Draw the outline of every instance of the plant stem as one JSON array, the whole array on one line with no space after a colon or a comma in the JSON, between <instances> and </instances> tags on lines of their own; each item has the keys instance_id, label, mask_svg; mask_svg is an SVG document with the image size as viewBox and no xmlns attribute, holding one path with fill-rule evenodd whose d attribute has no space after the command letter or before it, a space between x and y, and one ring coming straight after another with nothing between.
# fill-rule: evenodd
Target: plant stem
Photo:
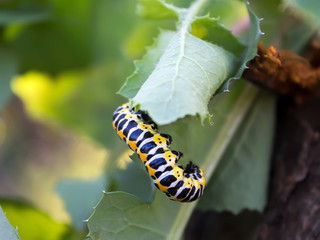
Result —
<instances>
[{"instance_id":1,"label":"plant stem","mask_svg":"<svg viewBox=\"0 0 320 240\"><path fill-rule=\"evenodd\" d=\"M257 95L259 90L255 87L249 84L248 83L241 93L230 112L217 137L213 143L207 156L202 167L204 169L206 178L210 179L213 173L222 157L230 142L233 138L251 106L252 106ZM181 239L182 234L189 219L197 203L198 202L194 202L181 206L169 233L167 239L170 240L177 240Z\"/></svg>"},{"instance_id":2,"label":"plant stem","mask_svg":"<svg viewBox=\"0 0 320 240\"><path fill-rule=\"evenodd\" d=\"M209 152L202 166L204 170L205 169L208 179L210 178L223 155L226 149L239 127L251 106L252 106L259 90L251 84L247 84L247 86L243 90L241 94L238 98L228 116Z\"/></svg>"},{"instance_id":3,"label":"plant stem","mask_svg":"<svg viewBox=\"0 0 320 240\"><path fill-rule=\"evenodd\" d=\"M188 31L188 28L194 19L195 16L197 16L202 7L207 3L207 0L197 0L192 4L188 10L188 12L184 18L182 22L181 29L181 31L186 32Z\"/></svg>"}]
</instances>

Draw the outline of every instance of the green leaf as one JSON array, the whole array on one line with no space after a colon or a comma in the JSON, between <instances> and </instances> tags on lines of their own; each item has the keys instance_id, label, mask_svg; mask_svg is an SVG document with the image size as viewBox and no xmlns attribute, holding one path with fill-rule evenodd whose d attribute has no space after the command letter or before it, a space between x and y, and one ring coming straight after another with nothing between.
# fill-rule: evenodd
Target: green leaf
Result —
<instances>
[{"instance_id":1,"label":"green leaf","mask_svg":"<svg viewBox=\"0 0 320 240\"><path fill-rule=\"evenodd\" d=\"M139 239L160 240L167 239L166 236L172 225L172 218L180 207L181 204L168 200L162 193L157 193L156 196L155 201L150 205L145 204L135 197L129 194L121 192L115 192L113 193L105 193L93 213L88 222L89 236L92 240L103 239L108 239L112 240L119 239L124 239L128 240L133 239Z\"/></svg>"},{"instance_id":2,"label":"green leaf","mask_svg":"<svg viewBox=\"0 0 320 240\"><path fill-rule=\"evenodd\" d=\"M10 86L10 82L14 75L16 74L17 70L17 65L16 60L12 53L11 53L7 50L1 48L0 51L0 108L1 108L11 94Z\"/></svg>"},{"instance_id":3,"label":"green leaf","mask_svg":"<svg viewBox=\"0 0 320 240\"><path fill-rule=\"evenodd\" d=\"M161 125L170 123L187 115L195 115L199 114L202 119L206 119L208 112L207 105L211 97L229 75L232 72L235 59L231 54L219 47L206 42L186 32L179 31L173 36L158 63L156 67L133 99L134 106L140 104L142 110L147 109L150 116L154 121Z\"/></svg>"},{"instance_id":4,"label":"green leaf","mask_svg":"<svg viewBox=\"0 0 320 240\"><path fill-rule=\"evenodd\" d=\"M250 21L250 26L249 31L247 35L247 39L246 43L248 47L247 48L241 60L241 62L238 67L238 69L234 76L231 78L235 79L239 79L241 76L246 67L246 63L256 56L257 52L257 47L258 41L262 33L260 29L260 20L252 11L249 5L249 1L244 0L245 3L247 8ZM231 81L227 81L225 85L224 84L223 89L228 89L229 87L229 82Z\"/></svg>"},{"instance_id":5,"label":"green leaf","mask_svg":"<svg viewBox=\"0 0 320 240\"><path fill-rule=\"evenodd\" d=\"M149 51L145 57L136 64L136 70L134 74L129 77L119 92L125 97L132 98L133 105L138 106L143 110L146 110L153 120L161 125L173 122L188 115L199 115L202 120L208 116L208 111L207 106L210 99L216 92L228 89L229 81L235 78L239 78L246 66L246 63L254 57L256 53L256 45L261 32L259 28L259 19L253 14L248 5L247 6L251 22L251 26L248 35L248 47L240 58L236 58L233 54L240 56L244 48L242 44L227 30L212 19L207 16L198 18L196 16L206 1L198 0L186 11L180 13L180 24L174 36L165 38L164 33L160 35L159 39ZM193 25L192 33L207 40L213 41L214 45L208 42L200 39L190 34L188 29ZM201 34L195 30L200 28L203 30Z\"/></svg>"},{"instance_id":6,"label":"green leaf","mask_svg":"<svg viewBox=\"0 0 320 240\"><path fill-rule=\"evenodd\" d=\"M252 210L262 211L266 202L267 188L269 169L269 162L272 146L275 109L275 97L266 93L260 94L253 107L250 111L226 150L215 172L207 185L204 195L199 203L199 208L206 210L213 209L219 211L228 210L236 214L246 208Z\"/></svg>"},{"instance_id":7,"label":"green leaf","mask_svg":"<svg viewBox=\"0 0 320 240\"><path fill-rule=\"evenodd\" d=\"M105 176L101 176L93 180L75 179L66 179L60 180L56 187L56 191L61 197L64 200L65 206L72 219L73 225L76 229L80 230L84 229L85 224L84 221L91 215L92 209L98 201L100 199L101 193L104 188L106 184L106 180Z\"/></svg>"},{"instance_id":8,"label":"green leaf","mask_svg":"<svg viewBox=\"0 0 320 240\"><path fill-rule=\"evenodd\" d=\"M148 50L145 56L141 60L135 61L135 67L136 67L135 71L132 75L128 77L126 81L119 91L118 93L128 98L133 98L137 93L145 81L152 72L155 66L159 60L165 50L165 49L169 42L174 36L174 32L168 31L162 31L157 39L154 43Z\"/></svg>"},{"instance_id":9,"label":"green leaf","mask_svg":"<svg viewBox=\"0 0 320 240\"><path fill-rule=\"evenodd\" d=\"M68 236L68 234L72 234L72 231L67 225L56 222L44 213L22 202L5 200L0 200L2 207L13 226L17 226L21 239L25 239L34 240L38 239L55 240L60 240L64 237Z\"/></svg>"},{"instance_id":10,"label":"green leaf","mask_svg":"<svg viewBox=\"0 0 320 240\"><path fill-rule=\"evenodd\" d=\"M0 205L0 237L1 239L10 240L20 240L20 238L18 234L17 230L12 227L1 207Z\"/></svg>"},{"instance_id":11,"label":"green leaf","mask_svg":"<svg viewBox=\"0 0 320 240\"><path fill-rule=\"evenodd\" d=\"M206 1L194 1L194 3L187 12L180 15L180 26L175 34L169 42L155 67L136 95L133 99L133 105L140 105L142 110L147 110L152 119L159 124L167 124L172 122L187 115L200 115L202 120L208 116L207 105L211 97L220 86L228 75L232 72L232 67L236 60L233 55L219 47L211 44L191 35L188 30L192 22Z\"/></svg>"},{"instance_id":12,"label":"green leaf","mask_svg":"<svg viewBox=\"0 0 320 240\"><path fill-rule=\"evenodd\" d=\"M144 165L142 169L141 159L140 161L136 155L132 157L135 162L128 162L124 169L117 169L113 172L112 177L111 187L110 191L123 191L131 194L135 196L145 203L150 203L153 201L155 192L155 187L150 177L146 172ZM140 163L137 164L138 160Z\"/></svg>"},{"instance_id":13,"label":"green leaf","mask_svg":"<svg viewBox=\"0 0 320 240\"><path fill-rule=\"evenodd\" d=\"M240 42L236 37L232 35L231 31L225 28L223 25L219 24L219 19L210 18L209 15L201 17L197 17L192 23L191 33L195 36L212 43L222 47L226 50L231 52L239 58L242 53L246 46Z\"/></svg>"},{"instance_id":14,"label":"green leaf","mask_svg":"<svg viewBox=\"0 0 320 240\"><path fill-rule=\"evenodd\" d=\"M257 44L260 37L262 33L260 29L260 22L261 20L254 14L249 5L249 1L245 1L247 8L250 21L250 27L247 40L248 49L247 50L243 62L244 60L244 64L256 56L257 52ZM238 73L240 78L240 76L244 69L240 69Z\"/></svg>"},{"instance_id":15,"label":"green leaf","mask_svg":"<svg viewBox=\"0 0 320 240\"><path fill-rule=\"evenodd\" d=\"M138 11L138 13L142 16L146 18L158 19L162 19L171 18L178 19L179 15L178 10L173 5L165 3L163 0L139 0Z\"/></svg>"}]
</instances>

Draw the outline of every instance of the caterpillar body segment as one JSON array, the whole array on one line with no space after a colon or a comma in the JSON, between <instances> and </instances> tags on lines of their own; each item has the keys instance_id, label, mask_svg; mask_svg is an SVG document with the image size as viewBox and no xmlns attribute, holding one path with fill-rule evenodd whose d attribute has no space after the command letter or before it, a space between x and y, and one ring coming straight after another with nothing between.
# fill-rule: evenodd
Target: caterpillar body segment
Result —
<instances>
[{"instance_id":1,"label":"caterpillar body segment","mask_svg":"<svg viewBox=\"0 0 320 240\"><path fill-rule=\"evenodd\" d=\"M134 110L130 108L128 103L126 103L116 109L113 115L113 127L121 139L126 142L129 147L138 154L140 160L144 163L146 170L153 180L153 182L157 188L163 192L172 200L183 202L190 202L196 200L202 196L206 183L203 170L191 162L187 165L185 169L182 166L178 165L178 161L183 155L180 151L171 150L170 146L172 139L170 135L158 133L158 127L146 113L142 111L135 112Z\"/></svg>"}]
</instances>

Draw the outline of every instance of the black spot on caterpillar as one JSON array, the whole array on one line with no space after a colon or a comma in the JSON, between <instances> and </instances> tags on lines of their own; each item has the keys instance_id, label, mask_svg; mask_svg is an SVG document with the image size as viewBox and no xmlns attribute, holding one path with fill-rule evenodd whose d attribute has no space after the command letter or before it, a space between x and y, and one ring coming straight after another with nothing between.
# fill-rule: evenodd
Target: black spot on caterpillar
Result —
<instances>
[{"instance_id":1,"label":"black spot on caterpillar","mask_svg":"<svg viewBox=\"0 0 320 240\"><path fill-rule=\"evenodd\" d=\"M113 127L121 139L126 142L129 147L137 153L140 159L144 164L148 173L151 177L156 187L166 194L172 200L184 202L190 202L196 200L202 196L205 186L204 171L191 162L187 165L185 169L181 166L177 164L178 160L184 155L180 152L170 149L170 146L172 139L170 135L158 133L158 127L148 115L142 111L135 112L134 110L129 108L129 104L127 103L117 108L113 115Z\"/></svg>"}]
</instances>

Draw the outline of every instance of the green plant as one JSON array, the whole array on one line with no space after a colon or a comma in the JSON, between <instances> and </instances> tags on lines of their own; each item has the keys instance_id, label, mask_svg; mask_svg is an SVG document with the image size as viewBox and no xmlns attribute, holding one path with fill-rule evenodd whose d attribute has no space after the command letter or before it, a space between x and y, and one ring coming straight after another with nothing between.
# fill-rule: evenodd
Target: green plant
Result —
<instances>
[{"instance_id":1,"label":"green plant","mask_svg":"<svg viewBox=\"0 0 320 240\"><path fill-rule=\"evenodd\" d=\"M253 1L250 5L247 1L171 0L123 0L119 1L101 0L96 1L86 0L29 0L0 3L0 104L2 108L0 124L0 206L0 239L22 239L84 239L89 232L88 239L183 239L183 233L195 209L206 210L229 211L236 215L245 209L262 211L266 202L275 113L275 96L253 85L241 77L246 65L256 54L257 44L262 34L260 26L265 33L264 42L298 51L318 27L318 16L314 10L312 25L300 20L299 25L292 24L291 13L309 21L310 3L285 1L290 11L284 9L279 1ZM185 204L171 201L155 189L141 162L118 138L111 125L112 114L116 107L129 100L136 107L146 111L160 127L160 132L171 134L174 140L172 148L185 153L180 163L184 165L191 160L204 169L207 182L205 193L199 201ZM251 8L265 20L261 21ZM289 28L283 32L282 23ZM133 65L133 59L141 58Z\"/></svg>"}]
</instances>

